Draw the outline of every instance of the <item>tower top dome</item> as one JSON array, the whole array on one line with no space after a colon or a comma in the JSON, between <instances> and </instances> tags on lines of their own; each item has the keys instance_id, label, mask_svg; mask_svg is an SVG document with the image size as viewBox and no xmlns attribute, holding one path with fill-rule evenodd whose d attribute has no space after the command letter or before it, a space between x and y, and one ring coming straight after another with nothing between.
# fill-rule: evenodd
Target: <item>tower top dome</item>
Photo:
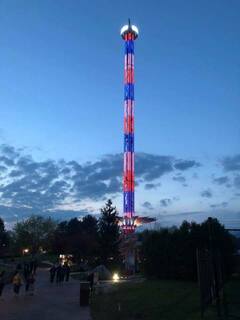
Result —
<instances>
[{"instance_id":1,"label":"tower top dome","mask_svg":"<svg viewBox=\"0 0 240 320\"><path fill-rule=\"evenodd\" d=\"M128 20L128 24L123 26L120 31L120 34L123 39L125 39L125 35L130 33L134 35L134 40L138 37L139 31L137 27L135 25L131 24L130 19Z\"/></svg>"}]
</instances>

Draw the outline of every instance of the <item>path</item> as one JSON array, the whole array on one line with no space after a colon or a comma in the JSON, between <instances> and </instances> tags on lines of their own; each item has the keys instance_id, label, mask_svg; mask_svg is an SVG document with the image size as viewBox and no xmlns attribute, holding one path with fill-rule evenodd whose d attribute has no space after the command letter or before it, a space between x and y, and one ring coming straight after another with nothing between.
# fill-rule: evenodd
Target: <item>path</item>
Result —
<instances>
[{"instance_id":1,"label":"path","mask_svg":"<svg viewBox=\"0 0 240 320\"><path fill-rule=\"evenodd\" d=\"M13 297L12 286L8 285L4 290L3 295L4 301L0 301L0 319L3 320L75 320L91 320L89 307L80 307L79 302L79 281L71 280L67 283L65 282L59 285L49 283L49 275L47 270L38 270L34 296L26 296L24 290L24 285L18 298Z\"/></svg>"}]
</instances>

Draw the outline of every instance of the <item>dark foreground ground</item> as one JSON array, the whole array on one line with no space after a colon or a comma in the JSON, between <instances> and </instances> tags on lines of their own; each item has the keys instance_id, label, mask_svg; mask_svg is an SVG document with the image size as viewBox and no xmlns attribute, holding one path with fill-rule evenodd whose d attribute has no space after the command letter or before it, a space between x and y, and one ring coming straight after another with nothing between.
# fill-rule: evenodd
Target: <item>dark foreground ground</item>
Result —
<instances>
[{"instance_id":1,"label":"dark foreground ground","mask_svg":"<svg viewBox=\"0 0 240 320\"><path fill-rule=\"evenodd\" d=\"M176 281L146 281L142 283L128 284L119 284L117 290L101 295L96 295L92 302L92 312L93 320L141 320L200 320L199 293L197 284L193 283ZM229 303L229 313L240 318L240 279L237 278L228 283L226 290ZM203 319L208 320L216 319L216 312L215 308L210 308Z\"/></svg>"},{"instance_id":2,"label":"dark foreground ground","mask_svg":"<svg viewBox=\"0 0 240 320\"><path fill-rule=\"evenodd\" d=\"M70 280L68 283L63 283L60 285L49 283L49 272L46 270L38 270L37 275L36 288L34 296L26 296L23 287L21 290L19 298L13 297L12 286L8 284L3 293L3 300L0 301L0 319L3 320L76 320L90 320L90 308L83 308L79 306L79 281Z\"/></svg>"}]
</instances>

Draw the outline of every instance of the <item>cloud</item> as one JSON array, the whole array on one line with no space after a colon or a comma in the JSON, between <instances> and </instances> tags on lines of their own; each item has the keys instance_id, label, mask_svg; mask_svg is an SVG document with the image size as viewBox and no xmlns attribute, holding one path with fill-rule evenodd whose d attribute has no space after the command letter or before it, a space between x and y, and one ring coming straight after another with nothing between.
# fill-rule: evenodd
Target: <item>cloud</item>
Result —
<instances>
[{"instance_id":1,"label":"cloud","mask_svg":"<svg viewBox=\"0 0 240 320\"><path fill-rule=\"evenodd\" d=\"M213 179L213 183L220 185L224 185L228 183L229 181L229 177L225 176L221 176L223 177L215 178Z\"/></svg>"},{"instance_id":2,"label":"cloud","mask_svg":"<svg viewBox=\"0 0 240 320\"><path fill-rule=\"evenodd\" d=\"M212 196L212 192L209 188L208 190L205 190L201 192L201 196L207 198L211 198Z\"/></svg>"},{"instance_id":3,"label":"cloud","mask_svg":"<svg viewBox=\"0 0 240 320\"><path fill-rule=\"evenodd\" d=\"M195 173L197 172L193 173L192 178L195 179L199 179L199 177L197 173Z\"/></svg>"},{"instance_id":4,"label":"cloud","mask_svg":"<svg viewBox=\"0 0 240 320\"><path fill-rule=\"evenodd\" d=\"M3 172L7 171L7 167L2 165L0 165L0 173Z\"/></svg>"},{"instance_id":5,"label":"cloud","mask_svg":"<svg viewBox=\"0 0 240 320\"><path fill-rule=\"evenodd\" d=\"M194 221L198 223L200 223L204 221L210 217L210 216L216 218L228 228L238 228L239 226L239 218L240 212L238 211L235 212L229 211L228 212L226 208L222 208L218 207L214 212L213 207L211 210L207 211L193 211L185 212L174 214L170 214L158 215L157 218L157 223L155 224L160 224L161 227L166 227L175 225L179 225L185 220L186 220L190 222Z\"/></svg>"},{"instance_id":6,"label":"cloud","mask_svg":"<svg viewBox=\"0 0 240 320\"><path fill-rule=\"evenodd\" d=\"M0 205L0 217L7 223L8 229L13 227L14 224L19 220L25 219L32 215L41 215L47 217L51 217L59 221L70 219L74 217L80 218L88 214L94 214L92 211L88 210L88 208L84 209L76 210L39 210L28 208L11 207ZM97 215L96 211L95 213Z\"/></svg>"},{"instance_id":7,"label":"cloud","mask_svg":"<svg viewBox=\"0 0 240 320\"><path fill-rule=\"evenodd\" d=\"M0 144L0 151L3 155L4 154L11 159L15 159L20 156L19 151L23 149L16 149L12 146L6 144L2 144L1 146Z\"/></svg>"},{"instance_id":8,"label":"cloud","mask_svg":"<svg viewBox=\"0 0 240 320\"><path fill-rule=\"evenodd\" d=\"M223 202L219 204L213 204L209 206L214 209L215 208L219 208L220 207L224 208L228 206L228 202Z\"/></svg>"},{"instance_id":9,"label":"cloud","mask_svg":"<svg viewBox=\"0 0 240 320\"><path fill-rule=\"evenodd\" d=\"M235 176L234 181L234 186L238 189L240 189L240 175L236 175L238 176Z\"/></svg>"},{"instance_id":10,"label":"cloud","mask_svg":"<svg viewBox=\"0 0 240 320\"><path fill-rule=\"evenodd\" d=\"M170 156L163 156L150 154L142 153L138 153L136 159L135 158L136 175L137 179L139 177L143 178L144 181L149 182L161 177L162 176L167 173L171 173L174 169L173 165L174 161L174 158Z\"/></svg>"},{"instance_id":11,"label":"cloud","mask_svg":"<svg viewBox=\"0 0 240 320\"><path fill-rule=\"evenodd\" d=\"M145 186L146 191L147 190L156 189L160 186L161 186L161 183L146 183Z\"/></svg>"},{"instance_id":12,"label":"cloud","mask_svg":"<svg viewBox=\"0 0 240 320\"><path fill-rule=\"evenodd\" d=\"M178 159L174 165L175 169L177 169L183 171L187 170L191 168L195 168L200 166L200 163L197 162L193 160L184 160L180 159L179 161Z\"/></svg>"},{"instance_id":13,"label":"cloud","mask_svg":"<svg viewBox=\"0 0 240 320\"><path fill-rule=\"evenodd\" d=\"M147 201L143 203L142 206L143 207L149 210L153 210L153 207L151 203Z\"/></svg>"},{"instance_id":14,"label":"cloud","mask_svg":"<svg viewBox=\"0 0 240 320\"><path fill-rule=\"evenodd\" d=\"M237 154L237 155L226 157L221 161L224 169L226 171L239 171L240 169L240 154Z\"/></svg>"},{"instance_id":15,"label":"cloud","mask_svg":"<svg viewBox=\"0 0 240 320\"><path fill-rule=\"evenodd\" d=\"M167 207L172 204L172 200L168 198L164 198L166 199L161 199L160 201L160 205L163 207Z\"/></svg>"},{"instance_id":16,"label":"cloud","mask_svg":"<svg viewBox=\"0 0 240 320\"><path fill-rule=\"evenodd\" d=\"M9 167L13 166L14 165L14 161L11 159L5 156L0 156L0 163L1 163Z\"/></svg>"},{"instance_id":17,"label":"cloud","mask_svg":"<svg viewBox=\"0 0 240 320\"><path fill-rule=\"evenodd\" d=\"M43 161L35 161L32 156L26 153L26 149L15 148L5 144L0 146L0 170L1 174L0 195L2 203L9 206L31 208L37 210L51 210L64 204L65 200L69 198L74 202L80 202L87 199L96 201L104 199L109 196L113 197L122 192L122 172L123 154L110 154L102 157L95 161L80 164L76 161L64 161L66 160L55 161L50 159ZM137 153L135 162L136 186L143 183L146 190L155 189L161 185L158 179L176 170L186 170L199 165L193 160L176 159L172 156L157 155L144 153Z\"/></svg>"},{"instance_id":18,"label":"cloud","mask_svg":"<svg viewBox=\"0 0 240 320\"><path fill-rule=\"evenodd\" d=\"M185 183L186 182L186 178L183 176L175 176L177 177L173 177L173 180L181 183Z\"/></svg>"}]
</instances>

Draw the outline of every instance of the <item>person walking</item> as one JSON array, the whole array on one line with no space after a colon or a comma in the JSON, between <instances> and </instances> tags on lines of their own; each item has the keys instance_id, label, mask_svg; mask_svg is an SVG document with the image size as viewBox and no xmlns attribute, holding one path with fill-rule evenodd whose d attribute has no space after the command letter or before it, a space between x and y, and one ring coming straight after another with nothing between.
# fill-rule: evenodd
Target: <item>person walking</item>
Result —
<instances>
[{"instance_id":1,"label":"person walking","mask_svg":"<svg viewBox=\"0 0 240 320\"><path fill-rule=\"evenodd\" d=\"M2 271L0 274L0 298L2 301L2 295L5 284L5 280L4 277L5 271Z\"/></svg>"},{"instance_id":2,"label":"person walking","mask_svg":"<svg viewBox=\"0 0 240 320\"><path fill-rule=\"evenodd\" d=\"M19 294L22 283L22 279L20 275L19 271L16 271L14 275L12 283L13 283L13 289L15 297L17 297Z\"/></svg>"},{"instance_id":3,"label":"person walking","mask_svg":"<svg viewBox=\"0 0 240 320\"><path fill-rule=\"evenodd\" d=\"M89 273L89 274L87 278L87 281L89 281L90 288L91 294L93 292L94 286L94 273L93 272Z\"/></svg>"},{"instance_id":4,"label":"person walking","mask_svg":"<svg viewBox=\"0 0 240 320\"><path fill-rule=\"evenodd\" d=\"M53 283L54 281L55 276L56 272L56 268L57 269L55 265L54 265L50 268L49 273L50 271L50 282Z\"/></svg>"},{"instance_id":5,"label":"person walking","mask_svg":"<svg viewBox=\"0 0 240 320\"><path fill-rule=\"evenodd\" d=\"M23 273L25 280L27 279L30 273L30 268L29 263L25 262L24 261L23 272Z\"/></svg>"},{"instance_id":6,"label":"person walking","mask_svg":"<svg viewBox=\"0 0 240 320\"><path fill-rule=\"evenodd\" d=\"M67 262L65 265L65 281L69 282L67 281L69 281L70 272L70 268Z\"/></svg>"},{"instance_id":7,"label":"person walking","mask_svg":"<svg viewBox=\"0 0 240 320\"><path fill-rule=\"evenodd\" d=\"M56 283L60 283L61 282L62 272L62 266L59 264L56 268Z\"/></svg>"},{"instance_id":8,"label":"person walking","mask_svg":"<svg viewBox=\"0 0 240 320\"><path fill-rule=\"evenodd\" d=\"M32 273L33 272L34 264L33 260L31 260L29 264L29 272Z\"/></svg>"},{"instance_id":9,"label":"person walking","mask_svg":"<svg viewBox=\"0 0 240 320\"><path fill-rule=\"evenodd\" d=\"M23 269L23 273L25 284L25 292L27 292L29 287L28 280L30 273L30 266L29 264L25 262L24 265Z\"/></svg>"},{"instance_id":10,"label":"person walking","mask_svg":"<svg viewBox=\"0 0 240 320\"><path fill-rule=\"evenodd\" d=\"M32 274L30 274L28 279L29 287L28 286L29 295L32 296L34 295L34 291L35 277L33 272Z\"/></svg>"},{"instance_id":11,"label":"person walking","mask_svg":"<svg viewBox=\"0 0 240 320\"><path fill-rule=\"evenodd\" d=\"M38 262L36 258L35 258L33 262L33 272L35 276L36 274L36 273L38 266Z\"/></svg>"},{"instance_id":12,"label":"person walking","mask_svg":"<svg viewBox=\"0 0 240 320\"><path fill-rule=\"evenodd\" d=\"M65 269L63 265L61 265L60 272L60 282L63 282L65 277Z\"/></svg>"}]
</instances>

